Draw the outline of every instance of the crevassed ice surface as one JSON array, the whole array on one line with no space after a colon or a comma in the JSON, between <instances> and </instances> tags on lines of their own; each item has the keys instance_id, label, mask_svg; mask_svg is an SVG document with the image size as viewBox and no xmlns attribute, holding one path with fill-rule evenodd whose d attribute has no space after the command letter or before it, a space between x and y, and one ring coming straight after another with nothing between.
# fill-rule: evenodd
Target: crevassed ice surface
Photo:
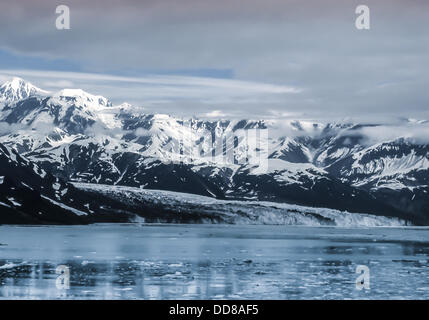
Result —
<instances>
[{"instance_id":1,"label":"crevassed ice surface","mask_svg":"<svg viewBox=\"0 0 429 320\"><path fill-rule=\"evenodd\" d=\"M429 229L405 227L395 228L359 228L227 225L149 225L127 224L118 225L69 226L65 227L51 226L34 227L0 226L0 298L5 299L429 299ZM370 289L356 290L357 265L366 265L370 272ZM62 264L70 269L70 289L65 289L57 286L56 268Z\"/></svg>"}]
</instances>

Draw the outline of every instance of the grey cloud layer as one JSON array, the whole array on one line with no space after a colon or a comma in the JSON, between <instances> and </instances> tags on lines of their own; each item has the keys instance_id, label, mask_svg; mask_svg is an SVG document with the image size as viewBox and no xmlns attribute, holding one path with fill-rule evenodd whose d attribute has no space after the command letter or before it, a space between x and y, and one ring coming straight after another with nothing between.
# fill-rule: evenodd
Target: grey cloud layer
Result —
<instances>
[{"instance_id":1,"label":"grey cloud layer","mask_svg":"<svg viewBox=\"0 0 429 320\"><path fill-rule=\"evenodd\" d=\"M191 95L179 101L167 98L162 108L170 112L212 110L240 114L271 112L309 115L315 117L349 116L367 117L405 116L428 119L429 47L429 2L422 0L368 0L364 2L371 8L371 31L357 31L354 26L355 15L354 10L361 1L328 0L324 1L249 0L207 1L194 0L110 1L68 1L71 11L71 31L59 31L54 28L56 1L27 1L3 3L0 15L0 42L4 49L22 53L76 60L85 70L100 72L119 72L123 70L176 70L205 68L233 70L234 76L239 79L304 89L299 94L265 95L257 99L237 95L237 101L227 98L214 101ZM129 93L138 100L139 94L137 90ZM145 103L145 95L141 93L141 104Z\"/></svg>"},{"instance_id":2,"label":"grey cloud layer","mask_svg":"<svg viewBox=\"0 0 429 320\"><path fill-rule=\"evenodd\" d=\"M167 113L176 114L180 108L180 115L189 116L198 116L205 115L212 116L213 106L236 106L226 113L222 112L217 115L227 117L242 117L247 108L240 107L244 104L261 106L268 103L280 103L288 96L293 96L301 93L301 88L230 79L221 79L198 77L167 75L152 75L137 77L130 77L88 73L42 71L14 70L0 70L0 82L4 82L17 75L44 89L54 92L64 88L83 88L90 93L103 95L109 98L115 104L119 104L125 101L134 105L137 111L156 113ZM266 112L252 115L257 117L266 118Z\"/></svg>"}]
</instances>

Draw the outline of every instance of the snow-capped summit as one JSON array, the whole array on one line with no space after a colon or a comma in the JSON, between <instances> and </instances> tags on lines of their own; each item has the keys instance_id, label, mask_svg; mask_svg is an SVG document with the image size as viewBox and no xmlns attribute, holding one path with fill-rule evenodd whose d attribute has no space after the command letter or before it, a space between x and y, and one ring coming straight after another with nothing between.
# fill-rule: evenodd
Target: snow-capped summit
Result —
<instances>
[{"instance_id":1,"label":"snow-capped summit","mask_svg":"<svg viewBox=\"0 0 429 320\"><path fill-rule=\"evenodd\" d=\"M62 101L63 102L69 103L77 105L84 107L95 108L111 107L112 103L106 98L102 96L90 94L81 89L64 89L52 95L51 102L58 102L60 105Z\"/></svg>"},{"instance_id":2,"label":"snow-capped summit","mask_svg":"<svg viewBox=\"0 0 429 320\"><path fill-rule=\"evenodd\" d=\"M41 89L22 79L18 77L14 77L13 79L4 83L0 88L0 102L15 102L20 100L25 99L31 96L43 96L48 94L49 92Z\"/></svg>"}]
</instances>

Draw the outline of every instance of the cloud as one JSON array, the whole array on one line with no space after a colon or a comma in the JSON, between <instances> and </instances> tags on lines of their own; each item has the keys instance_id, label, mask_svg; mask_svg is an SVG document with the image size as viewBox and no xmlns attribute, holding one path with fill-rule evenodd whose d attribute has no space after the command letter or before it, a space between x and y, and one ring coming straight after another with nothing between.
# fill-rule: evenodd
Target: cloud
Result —
<instances>
[{"instance_id":1,"label":"cloud","mask_svg":"<svg viewBox=\"0 0 429 320\"><path fill-rule=\"evenodd\" d=\"M204 114L205 117L212 118L220 118L225 117L228 115L220 110L214 110L210 112Z\"/></svg>"},{"instance_id":2,"label":"cloud","mask_svg":"<svg viewBox=\"0 0 429 320\"><path fill-rule=\"evenodd\" d=\"M277 114L290 113L305 117L333 119L347 116L370 119L382 119L388 116L403 116L429 119L428 72L425 66L429 65L429 35L426 31L429 18L429 2L425 0L368 0L364 3L371 9L371 31L358 31L355 27L355 8L361 1L320 0L248 0L245 7L240 0L203 1L197 0L144 0L122 0L69 1L71 12L71 30L60 31L55 29L55 8L58 2L53 0L24 0L5 3L0 13L0 48L8 52L33 57L33 69L39 68L36 57L63 61L93 75L91 79L80 80L74 84L113 98L128 100L149 106L153 111L160 107L166 112L187 114L192 113L203 114L215 110L226 110L233 115L272 116L265 111L272 110ZM202 70L231 70L232 81L245 82L214 82L210 79L187 79L175 78L148 80L143 88L135 82L104 80L97 73L141 76L148 73L172 73L182 70L198 72ZM20 68L19 63L6 63L9 68ZM117 94L114 87L122 82ZM175 87L173 83L182 82L181 86Z\"/></svg>"},{"instance_id":3,"label":"cloud","mask_svg":"<svg viewBox=\"0 0 429 320\"><path fill-rule=\"evenodd\" d=\"M43 87L55 88L59 88L61 89L66 88L70 88L74 87L74 83L72 81L64 80L58 80L56 81L44 81L42 84Z\"/></svg>"},{"instance_id":4,"label":"cloud","mask_svg":"<svg viewBox=\"0 0 429 320\"><path fill-rule=\"evenodd\" d=\"M151 136L151 134L149 130L142 128L137 128L134 133L136 136L141 137Z\"/></svg>"},{"instance_id":5,"label":"cloud","mask_svg":"<svg viewBox=\"0 0 429 320\"><path fill-rule=\"evenodd\" d=\"M366 127L364 127L358 131L365 137L364 143L368 145L372 145L386 141L391 141L403 138L413 143L420 144L429 144L429 122L417 123L413 123L403 124L402 125L398 124L385 125Z\"/></svg>"},{"instance_id":6,"label":"cloud","mask_svg":"<svg viewBox=\"0 0 429 320\"><path fill-rule=\"evenodd\" d=\"M36 85L43 84L42 88L54 92L65 87L80 88L90 93L105 96L116 104L126 101L136 106L144 106L146 113L167 113L186 116L195 116L209 114L213 110L213 106L217 106L223 109L235 106L237 117L242 115L242 105L260 105L269 101L276 101L280 103L288 96L299 95L304 89L296 87L250 81L201 77L169 75L149 75L138 77L130 77L89 73L41 71L33 70L12 70L2 69L0 75L5 79L14 76L20 76Z\"/></svg>"},{"instance_id":7,"label":"cloud","mask_svg":"<svg viewBox=\"0 0 429 320\"><path fill-rule=\"evenodd\" d=\"M10 134L15 132L24 128L24 125L18 124L10 124L6 122L0 122L0 134L1 136Z\"/></svg>"}]
</instances>

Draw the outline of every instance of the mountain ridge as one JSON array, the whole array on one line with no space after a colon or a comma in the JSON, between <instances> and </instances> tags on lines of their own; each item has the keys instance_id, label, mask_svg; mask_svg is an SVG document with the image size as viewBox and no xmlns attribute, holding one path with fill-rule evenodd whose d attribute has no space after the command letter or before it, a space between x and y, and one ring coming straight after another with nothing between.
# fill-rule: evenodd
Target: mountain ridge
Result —
<instances>
[{"instance_id":1,"label":"mountain ridge","mask_svg":"<svg viewBox=\"0 0 429 320\"><path fill-rule=\"evenodd\" d=\"M381 132L391 130L386 124L363 124L348 122L324 123L307 120L220 120L186 119L160 114L145 114L129 105L115 106L106 98L89 94L79 89L66 89L48 96L31 96L4 105L0 113L0 121L15 129L0 135L0 143L17 151L29 160L63 181L105 184L185 192L223 199L253 200L283 202L405 218L420 224L428 224L429 190L429 149L427 143L421 143L407 134L384 138L374 143L372 131ZM405 119L396 124L405 132L413 130L424 136L427 131L427 122ZM254 133L258 141L251 139Z\"/></svg>"}]
</instances>

